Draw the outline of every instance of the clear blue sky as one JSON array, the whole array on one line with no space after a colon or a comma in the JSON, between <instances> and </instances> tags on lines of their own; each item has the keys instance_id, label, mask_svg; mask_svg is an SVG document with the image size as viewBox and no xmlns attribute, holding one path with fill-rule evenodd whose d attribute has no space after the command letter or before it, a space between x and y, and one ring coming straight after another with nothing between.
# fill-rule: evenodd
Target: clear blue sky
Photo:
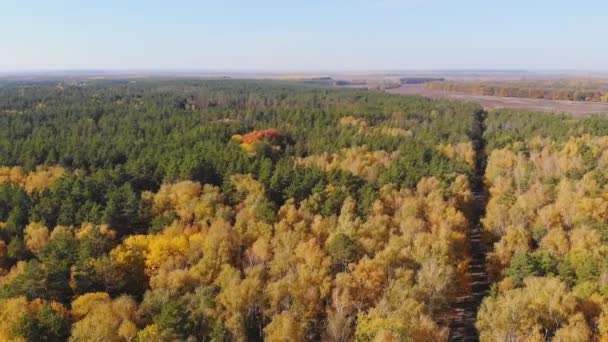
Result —
<instances>
[{"instance_id":1,"label":"clear blue sky","mask_svg":"<svg viewBox=\"0 0 608 342\"><path fill-rule=\"evenodd\" d=\"M194 1L182 0L165 1L151 0L48 0L0 0L0 70L63 69L197 69L204 70L370 70L423 69L551 69L608 70L608 0L511 0L507 1L475 0L235 0Z\"/></svg>"}]
</instances>

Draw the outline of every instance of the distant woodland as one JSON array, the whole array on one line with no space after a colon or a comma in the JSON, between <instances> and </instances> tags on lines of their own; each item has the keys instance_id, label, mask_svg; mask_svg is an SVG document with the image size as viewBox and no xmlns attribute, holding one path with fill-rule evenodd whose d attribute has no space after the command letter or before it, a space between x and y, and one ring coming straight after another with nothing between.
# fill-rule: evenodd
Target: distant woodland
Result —
<instances>
[{"instance_id":1,"label":"distant woodland","mask_svg":"<svg viewBox=\"0 0 608 342\"><path fill-rule=\"evenodd\" d=\"M507 110L486 113L476 104L282 81L207 80L113 80L73 84L53 82L7 82L0 87L0 341L447 341L456 301L471 292L469 232L480 212L472 193L474 176L481 172L489 196L481 224L487 246L486 269L493 286L479 308L476 325L481 341L608 341L608 165L608 121L599 117L581 118ZM482 154L488 161L479 168Z\"/></svg>"},{"instance_id":2,"label":"distant woodland","mask_svg":"<svg viewBox=\"0 0 608 342\"><path fill-rule=\"evenodd\" d=\"M602 102L608 102L608 81L604 80L556 80L554 81L521 81L467 82L432 82L425 84L429 89L462 92L477 95L490 95L495 96L558 100Z\"/></svg>"}]
</instances>

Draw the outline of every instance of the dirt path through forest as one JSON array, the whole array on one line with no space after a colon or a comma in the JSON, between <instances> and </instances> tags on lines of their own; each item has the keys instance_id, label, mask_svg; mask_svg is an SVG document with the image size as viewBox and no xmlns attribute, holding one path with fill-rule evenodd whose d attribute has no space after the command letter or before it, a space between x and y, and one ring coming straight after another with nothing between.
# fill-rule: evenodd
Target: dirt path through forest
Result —
<instances>
[{"instance_id":1,"label":"dirt path through forest","mask_svg":"<svg viewBox=\"0 0 608 342\"><path fill-rule=\"evenodd\" d=\"M471 219L471 228L468 238L470 251L472 259L469 269L471 284L471 293L465 297L459 298L453 310L453 318L450 326L449 341L479 341L475 324L477 311L482 300L487 294L489 287L485 264L486 247L483 241L480 221L485 213L487 197L484 180L486 161L485 141L483 137L483 133L485 128L484 123L486 112L475 112L473 126L469 135L475 147L476 157L475 173L471 180L471 186L474 196L474 208Z\"/></svg>"}]
</instances>

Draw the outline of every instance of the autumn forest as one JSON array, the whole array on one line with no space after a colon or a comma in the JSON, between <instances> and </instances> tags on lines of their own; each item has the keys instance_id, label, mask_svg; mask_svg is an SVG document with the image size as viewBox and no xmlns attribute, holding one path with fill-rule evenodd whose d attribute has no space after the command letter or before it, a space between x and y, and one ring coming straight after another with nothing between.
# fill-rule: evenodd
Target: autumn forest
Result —
<instances>
[{"instance_id":1,"label":"autumn forest","mask_svg":"<svg viewBox=\"0 0 608 342\"><path fill-rule=\"evenodd\" d=\"M0 83L0 341L446 341L451 340L510 341L608 341L608 121L599 116L579 117L505 109L486 112L477 104L292 81L161 79L72 81L8 81ZM600 101L600 94L587 97L587 101Z\"/></svg>"}]
</instances>

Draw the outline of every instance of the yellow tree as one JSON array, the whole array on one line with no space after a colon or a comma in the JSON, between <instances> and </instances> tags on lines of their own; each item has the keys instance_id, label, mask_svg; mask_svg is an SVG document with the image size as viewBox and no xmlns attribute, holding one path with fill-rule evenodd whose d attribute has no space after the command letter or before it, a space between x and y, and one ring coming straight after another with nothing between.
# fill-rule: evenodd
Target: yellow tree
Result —
<instances>
[{"instance_id":1,"label":"yellow tree","mask_svg":"<svg viewBox=\"0 0 608 342\"><path fill-rule=\"evenodd\" d=\"M25 237L24 239L27 247L32 253L37 254L41 251L44 246L48 243L49 235L49 231L47 227L40 223L32 222L26 226L24 233Z\"/></svg>"},{"instance_id":2,"label":"yellow tree","mask_svg":"<svg viewBox=\"0 0 608 342\"><path fill-rule=\"evenodd\" d=\"M444 341L447 337L447 329L438 326L429 315L425 304L415 299L416 292L413 271L405 271L398 274L388 287L378 305L366 312L361 312L358 317L355 335L358 341L434 341Z\"/></svg>"},{"instance_id":3,"label":"yellow tree","mask_svg":"<svg viewBox=\"0 0 608 342\"><path fill-rule=\"evenodd\" d=\"M118 342L131 341L137 336L138 330L136 325L137 321L137 304L132 298L125 296L112 300L108 296L101 293L91 293L78 297L73 303L73 308L80 319L74 323L71 336L70 341L116 341Z\"/></svg>"},{"instance_id":4,"label":"yellow tree","mask_svg":"<svg viewBox=\"0 0 608 342\"><path fill-rule=\"evenodd\" d=\"M24 297L17 297L15 298L4 299L0 300L0 308L3 308L0 311L0 340L5 341L11 341L12 337L12 328L22 316L28 312L28 300Z\"/></svg>"},{"instance_id":5,"label":"yellow tree","mask_svg":"<svg viewBox=\"0 0 608 342\"><path fill-rule=\"evenodd\" d=\"M330 268L332 263L331 258L327 256L315 238L299 243L292 252L296 256L287 264L277 265L282 261L275 259L273 263L275 267L270 270L271 279L266 287L266 294L269 300L271 314L295 306L299 307L298 313L305 318L310 318L323 310L322 303L329 296L331 284Z\"/></svg>"},{"instance_id":6,"label":"yellow tree","mask_svg":"<svg viewBox=\"0 0 608 342\"><path fill-rule=\"evenodd\" d=\"M303 320L295 314L289 311L284 311L273 316L271 321L264 329L265 341L274 342L290 342L292 341L297 342L306 341L306 326L304 320Z\"/></svg>"},{"instance_id":7,"label":"yellow tree","mask_svg":"<svg viewBox=\"0 0 608 342\"><path fill-rule=\"evenodd\" d=\"M377 303L384 289L386 282L385 265L377 259L369 259L366 255L356 265L352 263L349 267L349 272L341 273L336 276L336 286L343 291L347 291L356 296L357 300L357 308L360 310L372 307Z\"/></svg>"},{"instance_id":8,"label":"yellow tree","mask_svg":"<svg viewBox=\"0 0 608 342\"><path fill-rule=\"evenodd\" d=\"M245 278L241 279L240 271L229 265L224 265L218 277L214 283L222 289L215 299L219 305L220 316L223 320L225 325L235 339L239 341L247 341L246 326L247 321L253 319L257 320L256 324L260 327L262 326L261 309L263 305L263 267L250 268Z\"/></svg>"},{"instance_id":9,"label":"yellow tree","mask_svg":"<svg viewBox=\"0 0 608 342\"><path fill-rule=\"evenodd\" d=\"M526 278L524 288L519 288L507 290L495 297L488 297L483 301L478 314L476 325L480 333L480 341L522 340L535 335L547 338L563 328L562 335L567 336L571 334L580 334L584 329L576 315L579 313L575 296L569 291L565 285L555 278Z\"/></svg>"}]
</instances>

